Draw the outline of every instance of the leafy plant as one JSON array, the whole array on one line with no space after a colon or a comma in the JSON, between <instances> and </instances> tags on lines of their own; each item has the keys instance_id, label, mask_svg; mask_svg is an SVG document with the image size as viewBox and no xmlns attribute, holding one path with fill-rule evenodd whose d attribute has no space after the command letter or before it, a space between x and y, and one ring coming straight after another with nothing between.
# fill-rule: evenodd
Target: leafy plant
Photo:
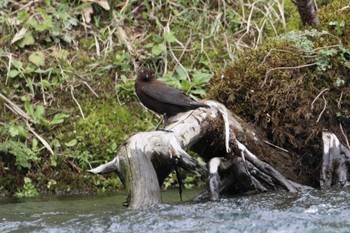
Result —
<instances>
[{"instance_id":1,"label":"leafy plant","mask_svg":"<svg viewBox=\"0 0 350 233\"><path fill-rule=\"evenodd\" d=\"M25 138L26 137L28 133L26 129L21 125L17 124L15 124L11 122L8 126L8 133L9 133L11 137L15 138L16 137L21 137Z\"/></svg>"},{"instance_id":2,"label":"leafy plant","mask_svg":"<svg viewBox=\"0 0 350 233\"><path fill-rule=\"evenodd\" d=\"M35 108L28 102L30 101L26 101L24 105L25 109L29 115L33 118L34 122L35 123L37 124L44 123L45 119L44 114L45 116L45 109L43 105L39 105Z\"/></svg>"},{"instance_id":3,"label":"leafy plant","mask_svg":"<svg viewBox=\"0 0 350 233\"><path fill-rule=\"evenodd\" d=\"M31 179L27 177L24 177L24 186L16 192L16 196L21 198L26 197L35 197L39 195L39 193L33 184Z\"/></svg>"},{"instance_id":4,"label":"leafy plant","mask_svg":"<svg viewBox=\"0 0 350 233\"><path fill-rule=\"evenodd\" d=\"M343 35L345 27L345 21L343 20L336 20L338 21L333 21L329 22L329 26L330 26L334 27L336 31L338 36L339 36Z\"/></svg>"},{"instance_id":5,"label":"leafy plant","mask_svg":"<svg viewBox=\"0 0 350 233\"><path fill-rule=\"evenodd\" d=\"M206 94L205 90L205 86L213 76L213 74L205 72L204 72L194 69L185 70L185 69L179 66L177 66L175 70L175 75L173 75L169 73L165 74L165 77L159 78L162 82L163 81L172 86L182 90L186 93L192 95L196 95L202 97L204 97Z\"/></svg>"},{"instance_id":6,"label":"leafy plant","mask_svg":"<svg viewBox=\"0 0 350 233\"><path fill-rule=\"evenodd\" d=\"M77 151L74 155L73 157L77 159L79 163L79 166L84 169L90 169L90 163L93 157L93 155L88 151L86 150L82 152Z\"/></svg>"},{"instance_id":7,"label":"leafy plant","mask_svg":"<svg viewBox=\"0 0 350 233\"><path fill-rule=\"evenodd\" d=\"M40 157L34 151L27 147L28 146L23 143L12 140L8 140L0 144L0 151L5 152L3 153L8 154L14 156L16 161L15 164L19 169L22 168L26 168L30 169L32 165L31 163L34 162L38 162L40 161Z\"/></svg>"},{"instance_id":8,"label":"leafy plant","mask_svg":"<svg viewBox=\"0 0 350 233\"><path fill-rule=\"evenodd\" d=\"M319 71L325 71L330 68L331 68L331 60L338 52L338 50L334 49L320 49L318 53L316 58L316 62L317 68Z\"/></svg>"},{"instance_id":9,"label":"leafy plant","mask_svg":"<svg viewBox=\"0 0 350 233\"><path fill-rule=\"evenodd\" d=\"M69 115L68 115L64 113L59 113L55 114L55 115L51 121L47 120L45 117L45 108L43 105L39 105L35 107L27 101L26 100L24 106L26 111L33 119L35 124L41 124L45 126L51 127L51 128L56 125L63 123L65 119L69 118Z\"/></svg>"},{"instance_id":10,"label":"leafy plant","mask_svg":"<svg viewBox=\"0 0 350 233\"><path fill-rule=\"evenodd\" d=\"M134 89L134 80L132 79L128 79L125 75L121 75L115 88L116 89L116 93L119 101L119 103L121 99L124 100L131 100L131 99L136 97Z\"/></svg>"}]
</instances>

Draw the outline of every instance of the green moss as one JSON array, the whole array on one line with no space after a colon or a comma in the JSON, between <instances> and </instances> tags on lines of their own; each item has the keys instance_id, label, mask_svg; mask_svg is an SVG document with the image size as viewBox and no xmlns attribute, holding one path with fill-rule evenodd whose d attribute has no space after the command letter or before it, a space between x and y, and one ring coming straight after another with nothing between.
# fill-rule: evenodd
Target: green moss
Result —
<instances>
[{"instance_id":1,"label":"green moss","mask_svg":"<svg viewBox=\"0 0 350 233\"><path fill-rule=\"evenodd\" d=\"M348 13L341 14L335 13L345 1L336 1L320 11L320 18L322 23L328 25L327 23L336 20L345 22L342 34L334 35L324 31L309 30L288 33L273 39L256 50L249 50L240 55L238 60L229 65L225 70L217 72L216 78L211 81L209 98L217 99L248 122L252 122L265 133L267 138L273 143L286 149L295 154L297 159L304 159L305 171L311 172L317 169L322 153L321 134L323 129L327 129L342 137L339 124L346 128L350 128L350 111L346 106L350 106L349 72L350 50L347 37L350 26ZM324 94L316 98L323 90ZM331 28L331 33L338 33ZM339 106L340 95L343 95ZM326 14L326 10L332 12ZM323 111L326 102L326 109Z\"/></svg>"},{"instance_id":2,"label":"green moss","mask_svg":"<svg viewBox=\"0 0 350 233\"><path fill-rule=\"evenodd\" d=\"M86 156L90 156L91 158L86 160L101 162L112 159L115 155L117 147L127 139L131 133L147 130L151 126L149 121L145 121L143 111L140 106L135 106L132 111L129 107L122 106L114 99L104 99L86 103L84 109L89 109L85 119L78 119L73 125L72 133L68 136L69 140L77 140L77 144L74 148L74 153L78 159L85 153Z\"/></svg>"},{"instance_id":3,"label":"green moss","mask_svg":"<svg viewBox=\"0 0 350 233\"><path fill-rule=\"evenodd\" d=\"M350 41L350 10L348 9L341 11L341 9L349 4L349 1L345 0L334 0L329 4L319 10L318 15L321 24L323 29L331 32L331 33L340 37L343 43L349 45Z\"/></svg>"},{"instance_id":4,"label":"green moss","mask_svg":"<svg viewBox=\"0 0 350 233\"><path fill-rule=\"evenodd\" d=\"M302 23L301 22L300 16L298 12L297 8L293 2L291 1L285 1L284 4L285 4L284 6L286 14L285 13L286 23L286 31L295 31L300 29Z\"/></svg>"}]
</instances>

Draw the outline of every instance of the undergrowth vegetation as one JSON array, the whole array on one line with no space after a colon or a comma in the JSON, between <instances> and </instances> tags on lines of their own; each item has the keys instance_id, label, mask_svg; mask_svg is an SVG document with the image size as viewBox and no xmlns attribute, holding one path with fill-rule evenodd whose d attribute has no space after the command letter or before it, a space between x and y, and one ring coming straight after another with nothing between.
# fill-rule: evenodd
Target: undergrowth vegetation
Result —
<instances>
[{"instance_id":1,"label":"undergrowth vegetation","mask_svg":"<svg viewBox=\"0 0 350 233\"><path fill-rule=\"evenodd\" d=\"M202 98L206 96L206 85L218 70L222 70L237 59L239 53L251 48L256 49L270 37L298 28L301 22L292 1L277 0L255 1L246 0L232 1L155 1L79 0L59 0L10 1L0 1L0 86L0 192L27 196L36 195L40 192L57 193L106 190L120 188L121 184L118 178L113 177L91 176L84 171L90 167L110 160L119 146L130 134L140 131L153 130L158 118L139 104L134 92L134 76L140 66L153 67L161 79L193 96ZM339 51L326 50L318 60L320 69L328 69L330 58L341 55ZM338 34L345 33L348 22L334 18L329 24ZM174 182L171 177L167 184Z\"/></svg>"},{"instance_id":2,"label":"undergrowth vegetation","mask_svg":"<svg viewBox=\"0 0 350 233\"><path fill-rule=\"evenodd\" d=\"M271 39L266 43L256 50L247 51L213 80L209 97L220 100L229 108L248 122L252 122L262 130L270 142L279 147L287 150L293 154L300 174L301 182L316 186L322 157L322 130L329 130L337 135L343 143L349 147L348 136L350 125L350 97L349 93L350 55L349 31L350 27L350 11L341 11L347 1L334 1L318 11L322 28L318 30L309 28L301 31L292 31Z\"/></svg>"}]
</instances>

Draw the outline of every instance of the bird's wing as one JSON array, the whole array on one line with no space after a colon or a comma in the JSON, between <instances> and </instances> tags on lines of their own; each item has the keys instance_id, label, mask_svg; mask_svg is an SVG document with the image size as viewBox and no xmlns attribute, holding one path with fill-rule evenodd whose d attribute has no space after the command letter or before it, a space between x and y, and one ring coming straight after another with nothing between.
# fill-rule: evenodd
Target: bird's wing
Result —
<instances>
[{"instance_id":1,"label":"bird's wing","mask_svg":"<svg viewBox=\"0 0 350 233\"><path fill-rule=\"evenodd\" d=\"M186 94L179 90L175 88L165 85L160 85L155 88L154 86L149 85L145 85L142 89L143 93L152 98L160 102L164 103L177 105L186 107L190 107L194 101L187 96Z\"/></svg>"}]
</instances>

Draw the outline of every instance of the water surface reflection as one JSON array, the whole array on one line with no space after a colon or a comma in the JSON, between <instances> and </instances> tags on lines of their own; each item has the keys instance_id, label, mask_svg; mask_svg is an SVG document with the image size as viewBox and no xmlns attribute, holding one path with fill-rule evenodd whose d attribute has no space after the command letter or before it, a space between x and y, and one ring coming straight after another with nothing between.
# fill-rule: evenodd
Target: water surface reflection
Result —
<instances>
[{"instance_id":1,"label":"water surface reflection","mask_svg":"<svg viewBox=\"0 0 350 233\"><path fill-rule=\"evenodd\" d=\"M167 203L148 208L134 210L121 207L126 195L119 194L97 195L99 196L49 197L21 200L0 199L0 232L131 232L272 232L350 232L350 225L349 190L311 191L301 194L291 194L283 192L250 195L239 197L224 198L218 202L194 203L189 202L179 203L177 190L163 193L163 200ZM195 190L190 191L185 190L185 199L189 200L195 194Z\"/></svg>"}]
</instances>

